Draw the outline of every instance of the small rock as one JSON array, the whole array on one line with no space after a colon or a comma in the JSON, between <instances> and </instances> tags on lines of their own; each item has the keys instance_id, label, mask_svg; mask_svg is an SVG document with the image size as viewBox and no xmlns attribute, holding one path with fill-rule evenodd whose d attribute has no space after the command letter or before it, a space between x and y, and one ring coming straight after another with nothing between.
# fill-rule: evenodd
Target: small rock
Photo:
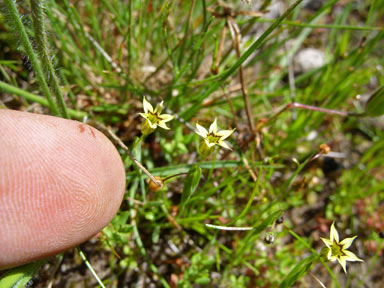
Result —
<instances>
[{"instance_id":1,"label":"small rock","mask_svg":"<svg viewBox=\"0 0 384 288\"><path fill-rule=\"evenodd\" d=\"M309 72L307 71L313 70L322 66L326 63L325 62L324 52L318 49L312 48L306 48L299 51L294 58L294 60L295 72L302 73Z\"/></svg>"}]
</instances>

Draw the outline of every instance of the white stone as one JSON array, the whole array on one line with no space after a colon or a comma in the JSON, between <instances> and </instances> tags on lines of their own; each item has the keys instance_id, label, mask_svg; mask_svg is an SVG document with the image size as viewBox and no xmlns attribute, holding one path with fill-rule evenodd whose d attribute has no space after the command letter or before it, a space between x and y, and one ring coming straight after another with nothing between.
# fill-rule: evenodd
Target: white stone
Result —
<instances>
[{"instance_id":1,"label":"white stone","mask_svg":"<svg viewBox=\"0 0 384 288\"><path fill-rule=\"evenodd\" d=\"M306 48L299 51L294 58L295 71L298 72L307 72L311 70L313 70L322 66L326 63L325 62L324 52L320 50L313 48Z\"/></svg>"}]
</instances>

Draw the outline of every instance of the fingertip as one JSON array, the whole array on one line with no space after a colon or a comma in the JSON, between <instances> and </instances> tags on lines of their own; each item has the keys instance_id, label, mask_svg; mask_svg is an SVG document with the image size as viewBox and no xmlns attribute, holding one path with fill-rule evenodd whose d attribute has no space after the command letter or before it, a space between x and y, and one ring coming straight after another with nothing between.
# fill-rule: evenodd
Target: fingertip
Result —
<instances>
[{"instance_id":1,"label":"fingertip","mask_svg":"<svg viewBox=\"0 0 384 288\"><path fill-rule=\"evenodd\" d=\"M94 128L79 122L48 116L9 110L0 110L0 130L2 135L0 143L0 221L2 228L0 235L0 267L8 267L24 263L58 253L83 242L94 235L110 222L120 206L125 190L125 170L119 154L113 144L100 132Z\"/></svg>"}]
</instances>

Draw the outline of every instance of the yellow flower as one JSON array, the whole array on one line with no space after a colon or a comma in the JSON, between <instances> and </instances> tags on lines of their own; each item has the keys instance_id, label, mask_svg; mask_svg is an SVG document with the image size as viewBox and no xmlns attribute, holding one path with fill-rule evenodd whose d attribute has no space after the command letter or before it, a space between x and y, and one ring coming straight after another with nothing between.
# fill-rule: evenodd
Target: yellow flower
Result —
<instances>
[{"instance_id":1,"label":"yellow flower","mask_svg":"<svg viewBox=\"0 0 384 288\"><path fill-rule=\"evenodd\" d=\"M163 101L159 104L157 105L155 109L153 109L153 106L147 101L145 97L143 99L143 105L144 113L140 113L138 114L147 120L142 124L141 128L142 134L147 135L153 132L157 127L158 126L164 129L170 130L169 129L171 128L167 127L166 122L167 122L173 119L174 117L173 115L165 114L161 114L161 113L163 109Z\"/></svg>"},{"instance_id":2,"label":"yellow flower","mask_svg":"<svg viewBox=\"0 0 384 288\"><path fill-rule=\"evenodd\" d=\"M337 261L342 267L346 274L346 261L350 261L352 262L359 261L363 262L363 260L359 258L353 253L345 249L350 247L352 243L357 236L356 236L339 241L339 235L335 227L334 228L334 221L331 226L330 233L330 239L326 239L322 238L321 239L326 246L326 256L328 260L333 261Z\"/></svg>"},{"instance_id":3,"label":"yellow flower","mask_svg":"<svg viewBox=\"0 0 384 288\"><path fill-rule=\"evenodd\" d=\"M215 145L218 145L224 148L231 150L229 144L224 140L227 138L233 133L235 129L231 130L222 130L218 131L217 120L216 117L214 121L210 126L208 131L203 127L197 123L195 132L205 140L201 144L199 149L200 155L204 158L208 156L213 150Z\"/></svg>"}]
</instances>

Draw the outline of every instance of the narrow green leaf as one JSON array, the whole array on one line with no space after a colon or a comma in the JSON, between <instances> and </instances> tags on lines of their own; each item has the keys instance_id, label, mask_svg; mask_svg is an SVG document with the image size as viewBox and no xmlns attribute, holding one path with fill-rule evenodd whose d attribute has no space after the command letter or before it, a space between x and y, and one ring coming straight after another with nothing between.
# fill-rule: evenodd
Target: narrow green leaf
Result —
<instances>
[{"instance_id":1,"label":"narrow green leaf","mask_svg":"<svg viewBox=\"0 0 384 288\"><path fill-rule=\"evenodd\" d=\"M284 280L283 280L279 286L279 288L288 288L293 286L296 282L298 280L305 275L305 274L310 268L317 255L312 255L303 259L292 269Z\"/></svg>"},{"instance_id":2,"label":"narrow green leaf","mask_svg":"<svg viewBox=\"0 0 384 288\"><path fill-rule=\"evenodd\" d=\"M167 176L180 173L187 173L194 164L178 164L176 165L172 165L161 167L157 167L149 170L152 174L160 176ZM242 160L226 160L224 161L215 161L217 162L212 161L202 162L200 166L202 170L203 169L211 169L213 164L215 165L215 169L222 168L236 168L244 166ZM251 162L253 167L261 167L265 169L280 169L285 167L280 164L273 164L269 165L258 162ZM136 175L136 172L126 172L127 179L130 179Z\"/></svg>"},{"instance_id":3,"label":"narrow green leaf","mask_svg":"<svg viewBox=\"0 0 384 288\"><path fill-rule=\"evenodd\" d=\"M369 97L369 98L366 104L366 115L371 117L375 117L379 116L384 115L384 85L380 87Z\"/></svg>"},{"instance_id":4,"label":"narrow green leaf","mask_svg":"<svg viewBox=\"0 0 384 288\"><path fill-rule=\"evenodd\" d=\"M38 270L45 262L44 260L40 260L40 261L33 262L19 267L14 268L7 272L0 280L0 287L3 288L16 288L20 287L21 288L25 287L28 282Z\"/></svg>"},{"instance_id":5,"label":"narrow green leaf","mask_svg":"<svg viewBox=\"0 0 384 288\"><path fill-rule=\"evenodd\" d=\"M183 191L180 204L180 214L183 212L185 205L188 201L195 191L200 181L201 175L201 170L200 166L196 165L194 165L189 170L185 180L184 183Z\"/></svg>"},{"instance_id":6,"label":"narrow green leaf","mask_svg":"<svg viewBox=\"0 0 384 288\"><path fill-rule=\"evenodd\" d=\"M14 94L23 98L29 101L35 102L40 104L46 107L50 107L48 101L44 98L40 96L31 93L25 90L8 84L2 81L0 81L0 92L4 91L10 93ZM87 114L86 112L73 110L74 109L68 109L68 113L70 117L78 119L83 119Z\"/></svg>"},{"instance_id":7,"label":"narrow green leaf","mask_svg":"<svg viewBox=\"0 0 384 288\"><path fill-rule=\"evenodd\" d=\"M258 234L265 230L268 226L271 226L276 219L280 217L283 212L281 209L270 214L262 223L257 226L255 226L253 232L254 234Z\"/></svg>"},{"instance_id":8,"label":"narrow green leaf","mask_svg":"<svg viewBox=\"0 0 384 288\"><path fill-rule=\"evenodd\" d=\"M202 101L212 93L218 89L224 82L228 78L237 71L237 70L248 58L255 50L260 48L264 43L267 38L281 23L285 18L304 0L297 0L286 10L284 14L279 17L274 23L270 25L266 31L259 37L254 42L239 58L230 68L221 74L222 75L220 79L209 86L205 93L201 94L194 105L184 110L179 116L184 119L189 120L195 113L201 109L201 105Z\"/></svg>"},{"instance_id":9,"label":"narrow green leaf","mask_svg":"<svg viewBox=\"0 0 384 288\"><path fill-rule=\"evenodd\" d=\"M233 261L234 265L239 265L244 259L243 257L245 253L250 246L254 242L255 238L255 236L267 229L267 227L271 226L275 220L279 218L281 216L282 212L283 211L279 210L272 213L267 217L259 224L254 226L253 225L254 229L249 231L245 237L244 236L243 242L239 247L234 258L235 260ZM263 215L264 211L259 211L260 215ZM268 208L266 212L270 213Z\"/></svg>"}]
</instances>

